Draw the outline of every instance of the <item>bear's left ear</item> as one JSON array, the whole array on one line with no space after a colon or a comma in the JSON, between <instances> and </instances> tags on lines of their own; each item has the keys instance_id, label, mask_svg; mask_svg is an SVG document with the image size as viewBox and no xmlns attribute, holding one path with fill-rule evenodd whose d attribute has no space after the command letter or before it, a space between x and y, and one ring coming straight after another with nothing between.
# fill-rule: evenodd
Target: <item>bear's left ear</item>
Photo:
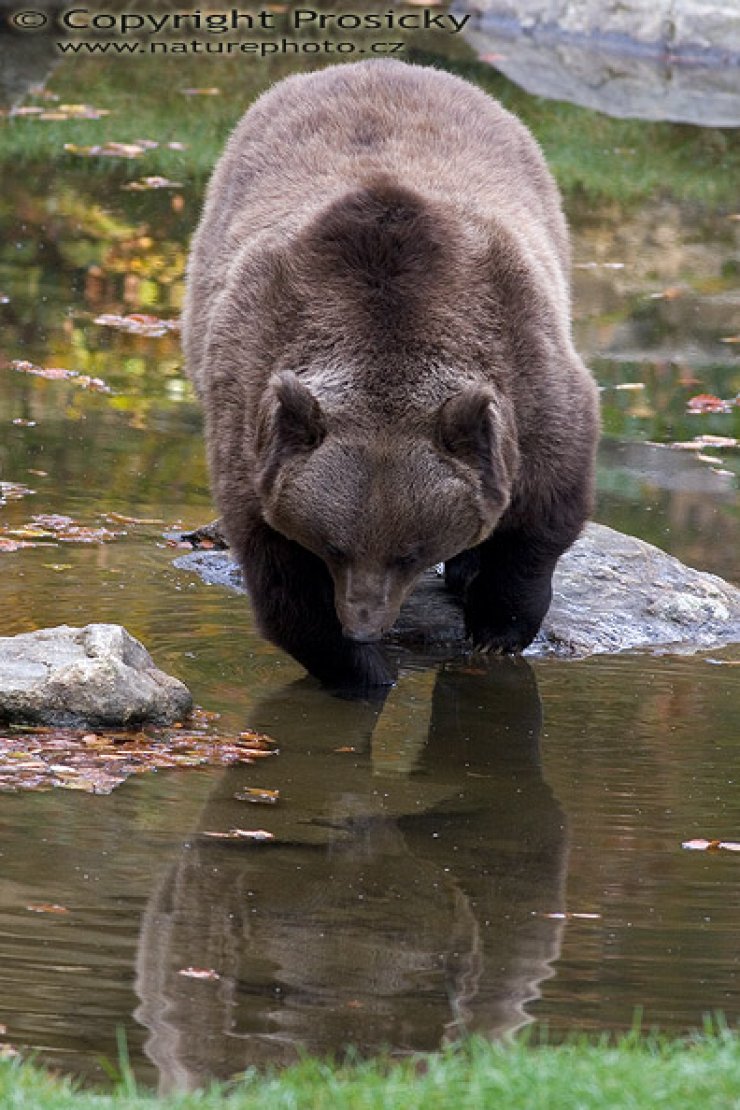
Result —
<instances>
[{"instance_id":1,"label":"bear's left ear","mask_svg":"<svg viewBox=\"0 0 740 1110\"><path fill-rule=\"evenodd\" d=\"M271 483L278 468L291 456L312 451L320 445L326 434L326 424L319 402L305 385L289 370L276 375L270 380L261 406L255 438L255 451L259 465L261 483Z\"/></svg>"},{"instance_id":2,"label":"bear's left ear","mask_svg":"<svg viewBox=\"0 0 740 1110\"><path fill-rule=\"evenodd\" d=\"M442 449L474 469L480 477L482 491L487 501L502 507L508 502L511 486L518 463L518 452L514 428L511 421L506 421L501 403L492 390L485 387L471 387L454 395L440 407L437 417L437 440Z\"/></svg>"}]
</instances>

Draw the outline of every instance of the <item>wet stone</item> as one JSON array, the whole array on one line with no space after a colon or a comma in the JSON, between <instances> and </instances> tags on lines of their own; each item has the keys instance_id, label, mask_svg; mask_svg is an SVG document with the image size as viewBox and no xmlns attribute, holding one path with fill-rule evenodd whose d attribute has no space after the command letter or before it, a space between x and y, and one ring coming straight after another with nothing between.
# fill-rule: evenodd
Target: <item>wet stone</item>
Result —
<instances>
[{"instance_id":1,"label":"wet stone","mask_svg":"<svg viewBox=\"0 0 740 1110\"><path fill-rule=\"evenodd\" d=\"M0 722L41 724L60 726L122 726L147 722L170 723L185 715L193 705L191 695L182 682L158 669L146 649L121 626L113 624L91 624L81 629L64 625L9 637L0 637Z\"/></svg>"},{"instance_id":2,"label":"wet stone","mask_svg":"<svg viewBox=\"0 0 740 1110\"><path fill-rule=\"evenodd\" d=\"M525 654L534 657L551 656L581 658L591 655L642 649L687 653L740 642L740 590L717 576L691 568L651 544L593 522L560 561L553 580L553 600L540 632ZM388 638L390 642L411 647L460 649L467 648L461 608L436 572L428 571L406 604ZM205 582L244 592L239 571L226 551L196 551L175 559L175 567L198 574Z\"/></svg>"}]
</instances>

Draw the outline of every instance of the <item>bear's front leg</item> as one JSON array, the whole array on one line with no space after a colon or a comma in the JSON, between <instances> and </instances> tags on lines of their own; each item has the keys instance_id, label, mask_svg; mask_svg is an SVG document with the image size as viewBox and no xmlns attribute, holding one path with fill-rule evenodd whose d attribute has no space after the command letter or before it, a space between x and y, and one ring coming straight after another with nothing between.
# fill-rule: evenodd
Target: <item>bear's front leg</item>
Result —
<instances>
[{"instance_id":1,"label":"bear's front leg","mask_svg":"<svg viewBox=\"0 0 740 1110\"><path fill-rule=\"evenodd\" d=\"M548 610L552 596L552 577L559 553L553 554L549 544L544 549L537 537L520 530L511 530L500 533L496 532L474 551L478 558L477 573L467 582L464 594L464 608L467 633L478 650L508 653L519 652L529 645L536 635Z\"/></svg>"},{"instance_id":2,"label":"bear's front leg","mask_svg":"<svg viewBox=\"0 0 740 1110\"><path fill-rule=\"evenodd\" d=\"M265 637L290 654L310 673L327 686L362 689L393 684L394 676L388 663L378 645L353 642L344 636L335 610L333 582L327 568L317 556L284 537L260 521L235 545L259 627Z\"/></svg>"}]
</instances>

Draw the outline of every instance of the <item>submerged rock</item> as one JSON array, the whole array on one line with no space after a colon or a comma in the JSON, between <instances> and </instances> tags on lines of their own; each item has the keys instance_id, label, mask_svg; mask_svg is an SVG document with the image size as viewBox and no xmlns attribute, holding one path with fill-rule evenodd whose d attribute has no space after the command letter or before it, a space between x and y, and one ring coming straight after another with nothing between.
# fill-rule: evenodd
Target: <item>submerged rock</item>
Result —
<instances>
[{"instance_id":1,"label":"submerged rock","mask_svg":"<svg viewBox=\"0 0 740 1110\"><path fill-rule=\"evenodd\" d=\"M167 725L183 715L192 707L192 698L184 684L158 669L146 649L121 626L113 624L91 624L81 629L64 625L9 637L0 637L0 721L37 723L59 726L122 726L150 721Z\"/></svg>"},{"instance_id":2,"label":"submerged rock","mask_svg":"<svg viewBox=\"0 0 740 1110\"><path fill-rule=\"evenodd\" d=\"M692 569L650 544L593 522L559 562L554 578L554 598L539 635L524 654L535 657L554 656L581 658L593 654L648 648L683 653L740 642L740 590L714 575ZM467 645L461 608L434 570L428 572L406 604L388 638L391 643L424 648L463 648ZM196 551L175 559L175 567L197 573L204 581L243 592L240 571L225 551Z\"/></svg>"}]
</instances>

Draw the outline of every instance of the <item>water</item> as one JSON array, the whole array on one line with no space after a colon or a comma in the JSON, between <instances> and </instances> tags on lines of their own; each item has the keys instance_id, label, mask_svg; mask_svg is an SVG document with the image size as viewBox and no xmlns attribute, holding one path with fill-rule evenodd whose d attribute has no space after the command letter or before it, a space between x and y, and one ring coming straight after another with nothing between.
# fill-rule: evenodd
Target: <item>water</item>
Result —
<instances>
[{"instance_id":1,"label":"water","mask_svg":"<svg viewBox=\"0 0 740 1110\"><path fill-rule=\"evenodd\" d=\"M321 1053L429 1050L472 1029L494 1036L539 1021L555 1039L571 1031L628 1028L639 1006L645 1025L683 1032L720 1009L732 1024L740 1016L737 855L684 851L681 842L696 837L738 840L738 657L727 650L696 659L638 655L568 663L406 659L399 683L382 705L331 699L254 632L247 603L174 568L163 531L211 518L198 410L180 372L177 338L128 336L93 322L101 312L179 313L186 242L200 204L200 186L138 195L121 189L127 175L63 161L52 179L38 167L5 167L0 289L6 296L2 355L104 378L111 396L4 368L0 373L0 476L35 491L0 508L0 526L21 527L36 513L63 513L92 526L111 512L164 523L110 525L126 533L107 544L41 546L1 552L0 601L3 635L65 622L118 621L144 641L160 665L189 683L198 704L222 714L217 726L225 736L251 725L275 736L281 753L252 766L137 775L106 798L66 792L3 795L0 807L0 1021L10 1042L91 1081L102 1082L123 1028L137 1076L164 1089L230 1074L252 1063L288 1062L304 1048ZM575 325L578 343L603 387L605 429L597 519L643 536L699 567L737 577L737 454L725 448L718 463L666 446L702 433L738 436L736 415L687 416L686 401L694 392L733 397L740 378L729 337L738 334L736 223L727 210L657 199L630 206L569 197L575 256ZM268 829L276 838L267 844L225 844L202 834L235 827ZM277 805L252 805L234 797L248 786L280 791ZM189 968L212 970L220 977L201 980L180 973ZM64 915L28 909L45 903L65 906Z\"/></svg>"}]
</instances>

